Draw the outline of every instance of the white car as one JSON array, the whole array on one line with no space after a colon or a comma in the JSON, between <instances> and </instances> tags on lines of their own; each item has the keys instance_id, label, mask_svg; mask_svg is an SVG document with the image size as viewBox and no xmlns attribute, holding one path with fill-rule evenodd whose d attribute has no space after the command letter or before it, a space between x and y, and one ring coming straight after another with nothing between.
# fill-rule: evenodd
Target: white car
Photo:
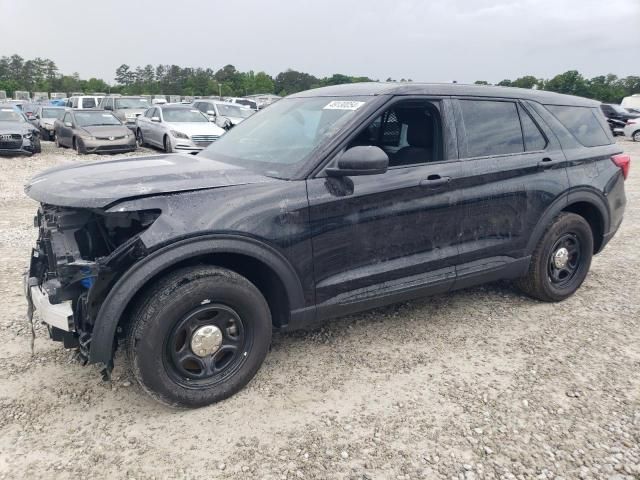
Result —
<instances>
[{"instance_id":1,"label":"white car","mask_svg":"<svg viewBox=\"0 0 640 480\"><path fill-rule=\"evenodd\" d=\"M238 104L208 99L195 100L193 106L206 115L220 127L227 130L240 123L256 112L251 109Z\"/></svg>"},{"instance_id":2,"label":"white car","mask_svg":"<svg viewBox=\"0 0 640 480\"><path fill-rule=\"evenodd\" d=\"M624 135L632 139L633 141L640 142L640 118L633 119L628 119L624 128Z\"/></svg>"},{"instance_id":3,"label":"white car","mask_svg":"<svg viewBox=\"0 0 640 480\"><path fill-rule=\"evenodd\" d=\"M67 101L67 105L71 108L80 110L85 109L95 109L99 104L99 98L95 96L71 96Z\"/></svg>"},{"instance_id":4,"label":"white car","mask_svg":"<svg viewBox=\"0 0 640 480\"><path fill-rule=\"evenodd\" d=\"M157 105L150 108L142 115L136 119L136 134L139 146L149 145L161 148L167 153L181 151L196 153L200 151L216 140L226 131L219 127L206 116L192 106L178 105Z\"/></svg>"},{"instance_id":5,"label":"white car","mask_svg":"<svg viewBox=\"0 0 640 480\"><path fill-rule=\"evenodd\" d=\"M252 99L243 97L231 97L226 99L227 102L237 104L244 107L249 108L255 111L259 110L258 109L258 105L256 101Z\"/></svg>"}]
</instances>

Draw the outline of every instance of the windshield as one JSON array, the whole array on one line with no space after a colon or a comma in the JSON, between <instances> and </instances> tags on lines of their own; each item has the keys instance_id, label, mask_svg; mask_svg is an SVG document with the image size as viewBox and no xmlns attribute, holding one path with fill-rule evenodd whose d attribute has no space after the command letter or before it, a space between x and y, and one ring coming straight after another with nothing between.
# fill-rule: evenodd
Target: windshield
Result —
<instances>
[{"instance_id":1,"label":"windshield","mask_svg":"<svg viewBox=\"0 0 640 480\"><path fill-rule=\"evenodd\" d=\"M75 117L76 123L81 127L93 126L106 125L120 125L121 123L114 115L108 112L87 112L75 111Z\"/></svg>"},{"instance_id":2,"label":"windshield","mask_svg":"<svg viewBox=\"0 0 640 480\"><path fill-rule=\"evenodd\" d=\"M362 106L374 97L317 97L313 98L294 98L282 100L248 119L232 129L200 153L204 157L248 168L268 176L280 178L291 178L301 167L315 149L337 134Z\"/></svg>"},{"instance_id":3,"label":"windshield","mask_svg":"<svg viewBox=\"0 0 640 480\"><path fill-rule=\"evenodd\" d=\"M22 123L26 121L25 120L22 114L18 112L11 108L2 108L0 111L0 121L14 122L18 122Z\"/></svg>"},{"instance_id":4,"label":"windshield","mask_svg":"<svg viewBox=\"0 0 640 480\"><path fill-rule=\"evenodd\" d=\"M65 112L65 110L63 109L58 109L44 108L42 111L42 118L50 118L61 119Z\"/></svg>"},{"instance_id":5,"label":"windshield","mask_svg":"<svg viewBox=\"0 0 640 480\"><path fill-rule=\"evenodd\" d=\"M145 109L149 108L149 104L147 99L139 98L116 98L115 103L116 109Z\"/></svg>"},{"instance_id":6,"label":"windshield","mask_svg":"<svg viewBox=\"0 0 640 480\"><path fill-rule=\"evenodd\" d=\"M224 116L232 117L247 118L256 112L250 109L241 107L236 105L228 104L216 104L219 115Z\"/></svg>"},{"instance_id":7,"label":"windshield","mask_svg":"<svg viewBox=\"0 0 640 480\"><path fill-rule=\"evenodd\" d=\"M181 108L179 109L163 109L162 111L165 122L209 122L208 118L203 115L199 110L195 109L185 109Z\"/></svg>"}]
</instances>

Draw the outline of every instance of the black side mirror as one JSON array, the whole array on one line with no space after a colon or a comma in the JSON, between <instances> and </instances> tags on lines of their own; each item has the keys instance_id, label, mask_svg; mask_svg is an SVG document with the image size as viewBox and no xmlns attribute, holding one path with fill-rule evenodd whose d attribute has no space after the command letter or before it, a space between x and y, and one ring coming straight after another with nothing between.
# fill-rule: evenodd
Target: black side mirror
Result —
<instances>
[{"instance_id":1,"label":"black side mirror","mask_svg":"<svg viewBox=\"0 0 640 480\"><path fill-rule=\"evenodd\" d=\"M385 173L388 167L389 161L388 155L380 148L376 146L357 146L349 149L342 153L337 161L337 167L328 168L325 170L328 176L337 177L346 176L373 175Z\"/></svg>"}]
</instances>

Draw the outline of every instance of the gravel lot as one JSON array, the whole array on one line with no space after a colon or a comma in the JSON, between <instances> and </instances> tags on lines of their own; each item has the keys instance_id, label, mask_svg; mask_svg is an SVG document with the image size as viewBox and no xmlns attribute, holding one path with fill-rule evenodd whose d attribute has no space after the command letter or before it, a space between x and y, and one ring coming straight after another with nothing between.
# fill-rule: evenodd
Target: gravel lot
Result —
<instances>
[{"instance_id":1,"label":"gravel lot","mask_svg":"<svg viewBox=\"0 0 640 480\"><path fill-rule=\"evenodd\" d=\"M602 254L595 258L587 281L575 296L557 305L545 304L527 298L505 282L380 309L334 321L310 333L277 334L265 364L247 388L221 404L194 411L171 410L152 402L130 378L119 356L111 384L101 382L97 367L83 367L71 361L71 353L48 339L42 326L37 331L34 357L29 351L30 333L25 318L26 305L21 291L21 274L36 234L31 221L37 205L22 193L23 184L34 172L66 162L96 160L96 155L81 157L45 142L43 153L35 157L0 159L0 304L0 478L138 478L387 479L441 478L640 479L640 176L640 144L620 142L634 157L627 192L629 203L622 229Z\"/></svg>"}]
</instances>

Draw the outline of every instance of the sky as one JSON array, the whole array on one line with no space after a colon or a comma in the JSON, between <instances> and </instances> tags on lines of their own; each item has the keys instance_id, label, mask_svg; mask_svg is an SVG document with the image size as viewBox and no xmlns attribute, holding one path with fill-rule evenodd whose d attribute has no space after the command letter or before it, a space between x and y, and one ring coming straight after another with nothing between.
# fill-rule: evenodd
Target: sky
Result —
<instances>
[{"instance_id":1,"label":"sky","mask_svg":"<svg viewBox=\"0 0 640 480\"><path fill-rule=\"evenodd\" d=\"M322 77L337 73L384 80L388 77L421 81L470 83L476 80L495 82L531 74L539 78L548 78L574 68L587 77L610 73L620 76L640 75L640 0L286 0L267 2L256 0L55 0L0 0L0 56L17 53L25 58L44 57L54 60L62 74L78 72L82 78L98 77L111 83L118 65L175 64L181 66L219 68L230 63L240 70L265 71L272 75L290 68Z\"/></svg>"}]
</instances>

